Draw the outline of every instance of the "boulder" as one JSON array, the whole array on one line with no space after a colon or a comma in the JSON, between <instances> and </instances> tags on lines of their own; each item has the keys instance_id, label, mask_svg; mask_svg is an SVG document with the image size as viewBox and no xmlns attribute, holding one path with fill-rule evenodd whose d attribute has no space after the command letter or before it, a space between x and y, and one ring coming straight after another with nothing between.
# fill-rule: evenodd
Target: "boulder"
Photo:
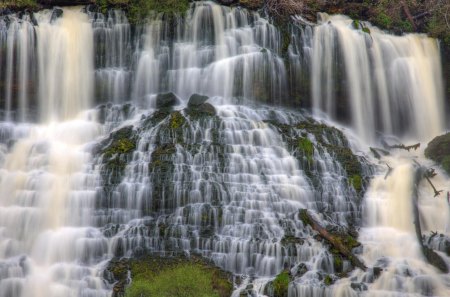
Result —
<instances>
[{"instance_id":1,"label":"boulder","mask_svg":"<svg viewBox=\"0 0 450 297\"><path fill-rule=\"evenodd\" d=\"M161 108L166 108L171 107L179 103L180 102L179 98L173 93L172 92L168 93L158 94L156 98L156 108L160 109Z\"/></svg>"},{"instance_id":2,"label":"boulder","mask_svg":"<svg viewBox=\"0 0 450 297\"><path fill-rule=\"evenodd\" d=\"M439 136L435 138L430 142L425 150L425 156L441 165L444 170L450 175L450 133L446 133L446 134Z\"/></svg>"},{"instance_id":3,"label":"boulder","mask_svg":"<svg viewBox=\"0 0 450 297\"><path fill-rule=\"evenodd\" d=\"M201 105L197 108L197 112L198 111L205 114L210 115L214 115L216 114L216 110L215 110L214 106L208 103L205 103Z\"/></svg>"},{"instance_id":4,"label":"boulder","mask_svg":"<svg viewBox=\"0 0 450 297\"><path fill-rule=\"evenodd\" d=\"M191 107L197 107L201 105L206 102L209 98L209 97L203 95L197 94L193 94L190 98L188 102L188 106Z\"/></svg>"}]
</instances>

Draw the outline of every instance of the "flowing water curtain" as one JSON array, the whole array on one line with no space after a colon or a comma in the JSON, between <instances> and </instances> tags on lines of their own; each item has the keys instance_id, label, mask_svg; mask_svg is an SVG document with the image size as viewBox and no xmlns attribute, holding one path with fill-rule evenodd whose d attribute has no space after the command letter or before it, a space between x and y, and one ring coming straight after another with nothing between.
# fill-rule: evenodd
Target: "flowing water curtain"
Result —
<instances>
[{"instance_id":1,"label":"flowing water curtain","mask_svg":"<svg viewBox=\"0 0 450 297\"><path fill-rule=\"evenodd\" d=\"M438 44L436 40L424 36L412 34L401 36L389 35L367 24L363 25L346 17L322 15L322 23L314 28L311 78L312 82L313 107L324 111L335 119L340 119L342 114L347 115L342 106L350 109L351 124L358 134L370 142L376 140L380 133L392 133L399 136L413 137L425 139L431 135L436 135L444 129L443 87Z\"/></svg>"}]
</instances>

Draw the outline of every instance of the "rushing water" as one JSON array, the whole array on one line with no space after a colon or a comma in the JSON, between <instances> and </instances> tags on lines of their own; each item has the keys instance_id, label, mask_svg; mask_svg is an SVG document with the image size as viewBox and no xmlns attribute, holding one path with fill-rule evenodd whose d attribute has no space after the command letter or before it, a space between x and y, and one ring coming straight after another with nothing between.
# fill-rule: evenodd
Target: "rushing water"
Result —
<instances>
[{"instance_id":1,"label":"rushing water","mask_svg":"<svg viewBox=\"0 0 450 297\"><path fill-rule=\"evenodd\" d=\"M231 273L248 277L235 291L236 297L251 282L255 288L247 293L261 296L269 292L266 284L287 267L295 277L289 287L289 296L450 296L450 279L425 262L414 232L411 197L414 189L415 155L395 152L379 161L370 158L367 143L374 144L382 134L392 134L402 139L426 141L444 129L442 83L437 42L422 35L391 36L367 24L359 24L341 16L322 16L322 22L314 27L294 22L290 27L291 43L285 54L282 33L265 18L242 9L222 7L211 2L195 2L185 16L152 15L146 25L131 26L122 11L97 12L79 8L49 11L0 18L0 156L0 297L110 296L112 286L102 278L105 265L112 257L129 257L151 252L169 255L179 252L199 253ZM334 228L360 228L358 255L369 268L366 273L358 269L339 279L340 268L325 244L315 239L315 233L301 222L297 211L305 207ZM419 185L419 200L424 234L435 231L446 236L430 238L430 244L449 262L444 253L450 229L450 209L444 198L436 198L426 182ZM205 114L186 105L193 93L206 94L215 111ZM158 109L156 94L173 91L179 98L172 110ZM310 93L315 120L340 127L345 133L312 120L306 111L299 111L298 98L306 102ZM433 181L439 190L450 191L448 180L441 172ZM350 129L320 118L324 114L332 120L343 121ZM362 176L363 198L353 179ZM417 161L431 167L419 150ZM118 143L122 153L109 152ZM394 168L387 177L385 163ZM324 285L331 276L334 285ZM290 110L273 105L288 105ZM351 264L343 260L344 269Z\"/></svg>"}]
</instances>

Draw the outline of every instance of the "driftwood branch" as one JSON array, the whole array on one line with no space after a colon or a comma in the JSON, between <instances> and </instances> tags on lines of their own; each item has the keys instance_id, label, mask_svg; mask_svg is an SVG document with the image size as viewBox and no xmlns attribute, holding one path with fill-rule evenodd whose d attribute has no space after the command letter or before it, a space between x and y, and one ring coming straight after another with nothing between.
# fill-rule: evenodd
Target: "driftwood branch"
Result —
<instances>
[{"instance_id":1,"label":"driftwood branch","mask_svg":"<svg viewBox=\"0 0 450 297\"><path fill-rule=\"evenodd\" d=\"M370 150L373 154L375 158L379 159L383 156L389 155L389 152L385 150L378 148L370 147Z\"/></svg>"},{"instance_id":2,"label":"driftwood branch","mask_svg":"<svg viewBox=\"0 0 450 297\"><path fill-rule=\"evenodd\" d=\"M350 248L345 244L345 240L342 236L330 233L329 231L322 226L310 215L306 209L302 209L300 212L300 218L305 224L310 225L312 229L318 232L320 236L324 239L330 244L344 256L346 257L351 261L352 265L366 271L367 268L361 260L360 260L352 253Z\"/></svg>"},{"instance_id":3,"label":"driftwood branch","mask_svg":"<svg viewBox=\"0 0 450 297\"><path fill-rule=\"evenodd\" d=\"M387 171L385 176L384 179L386 180L388 176L392 173L393 168L389 166L390 165L386 163L387 167L388 167L388 171Z\"/></svg>"}]
</instances>

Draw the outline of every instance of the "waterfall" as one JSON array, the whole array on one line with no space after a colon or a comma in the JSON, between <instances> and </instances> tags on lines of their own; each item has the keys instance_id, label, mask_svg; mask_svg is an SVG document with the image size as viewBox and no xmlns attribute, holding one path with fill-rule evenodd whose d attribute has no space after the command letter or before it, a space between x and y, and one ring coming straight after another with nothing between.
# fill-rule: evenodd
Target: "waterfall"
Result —
<instances>
[{"instance_id":1,"label":"waterfall","mask_svg":"<svg viewBox=\"0 0 450 297\"><path fill-rule=\"evenodd\" d=\"M418 165L434 166L423 157L423 149L413 153L393 151L377 160L370 155L369 146L381 146L384 141L426 141L446 129L438 41L421 34L391 35L367 23L321 13L318 25L307 24L295 17L287 28L281 30L261 14L237 7L224 7L210 1L194 1L184 14L174 15L151 13L144 23L130 24L123 10L98 11L92 6L47 10L0 16L0 297L111 296L115 281L104 271L111 259L152 254L167 256L198 254L244 281L235 285L233 296L269 296L275 276L286 270L291 274L288 297L425 296L450 296L450 278L426 263L415 234L413 210L414 175ZM444 252L449 241L450 211L444 198L435 198L432 189L424 181L418 185L421 220L426 241L449 264L450 258ZM306 209L330 231L355 236L363 245L353 250L369 270L352 269L351 261L332 250L300 216L299 209ZM438 176L432 180L438 190L450 191L448 177L437 168ZM432 230L442 235L428 236Z\"/></svg>"},{"instance_id":2,"label":"waterfall","mask_svg":"<svg viewBox=\"0 0 450 297\"><path fill-rule=\"evenodd\" d=\"M350 110L351 124L366 141L376 141L380 133L385 133L427 140L430 135L436 135L444 130L444 117L442 72L440 67L439 50L437 41L423 35L411 34L403 36L391 36L370 25L363 25L346 17L322 15L321 24L314 29L312 52L312 94L314 108L324 111L336 119L338 110L337 105L339 101L348 100L347 106ZM362 31L359 27L366 26Z\"/></svg>"}]
</instances>

